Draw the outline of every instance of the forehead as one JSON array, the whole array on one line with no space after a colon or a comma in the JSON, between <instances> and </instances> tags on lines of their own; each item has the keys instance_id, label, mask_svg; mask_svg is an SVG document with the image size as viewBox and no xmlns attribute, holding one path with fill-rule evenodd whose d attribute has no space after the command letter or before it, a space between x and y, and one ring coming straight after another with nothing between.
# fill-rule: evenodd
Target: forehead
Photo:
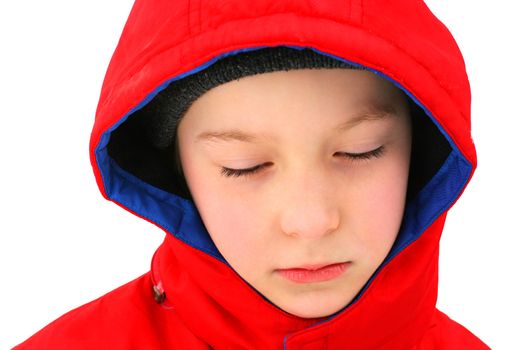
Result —
<instances>
[{"instance_id":1,"label":"forehead","mask_svg":"<svg viewBox=\"0 0 525 350\"><path fill-rule=\"evenodd\" d=\"M396 108L391 104L378 104L377 103L364 106L360 113L354 113L351 117L335 127L333 131L341 133L348 130L361 123L369 121L387 120L391 118L398 117L399 119L399 114ZM237 128L232 129L216 130L207 130L202 132L197 135L195 142L209 141L218 142L227 142L236 141L250 143L255 143L260 142L263 137L242 130Z\"/></svg>"},{"instance_id":2,"label":"forehead","mask_svg":"<svg viewBox=\"0 0 525 350\"><path fill-rule=\"evenodd\" d=\"M337 132L346 131L363 122L370 121L387 120L403 112L402 101L404 94L392 84L370 72L334 69L330 70L302 70L261 74L218 86L202 96L191 107L184 119L193 118L197 133L194 141L231 141L256 142L258 137L245 131L249 129L256 130L278 126L283 127L288 120L290 126L306 123L323 125Z\"/></svg>"}]
</instances>

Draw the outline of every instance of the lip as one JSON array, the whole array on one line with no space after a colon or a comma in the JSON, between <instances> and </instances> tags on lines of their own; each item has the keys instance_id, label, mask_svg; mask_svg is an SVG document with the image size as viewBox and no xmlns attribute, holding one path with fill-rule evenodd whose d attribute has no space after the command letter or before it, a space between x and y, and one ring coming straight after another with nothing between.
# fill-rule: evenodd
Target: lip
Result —
<instances>
[{"instance_id":1,"label":"lip","mask_svg":"<svg viewBox=\"0 0 525 350\"><path fill-rule=\"evenodd\" d=\"M287 269L280 269L276 271L283 277L297 283L306 283L321 282L335 279L342 275L348 268L351 263L349 262L341 262L343 263L328 264L304 265L300 267Z\"/></svg>"}]
</instances>

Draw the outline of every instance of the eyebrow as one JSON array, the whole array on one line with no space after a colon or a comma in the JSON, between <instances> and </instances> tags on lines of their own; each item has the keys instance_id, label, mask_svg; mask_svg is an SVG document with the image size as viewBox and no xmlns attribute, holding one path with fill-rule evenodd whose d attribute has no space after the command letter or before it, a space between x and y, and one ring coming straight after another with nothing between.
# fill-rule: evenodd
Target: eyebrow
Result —
<instances>
[{"instance_id":1,"label":"eyebrow","mask_svg":"<svg viewBox=\"0 0 525 350\"><path fill-rule=\"evenodd\" d=\"M384 120L397 115L396 109L392 105L386 104L384 105L376 105L368 107L364 112L360 113L336 127L335 130L340 133L350 129L359 124L365 121ZM250 143L254 143L261 140L261 137L247 133L238 129L230 129L232 130L218 131L206 131L199 134L196 138L196 142L201 141L221 141L225 142L232 141L237 141Z\"/></svg>"}]
</instances>

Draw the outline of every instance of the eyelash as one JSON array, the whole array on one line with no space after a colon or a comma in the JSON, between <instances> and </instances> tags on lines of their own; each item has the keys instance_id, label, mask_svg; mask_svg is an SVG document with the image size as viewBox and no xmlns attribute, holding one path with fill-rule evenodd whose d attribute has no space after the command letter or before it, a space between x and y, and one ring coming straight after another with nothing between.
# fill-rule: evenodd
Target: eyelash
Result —
<instances>
[{"instance_id":1,"label":"eyelash","mask_svg":"<svg viewBox=\"0 0 525 350\"><path fill-rule=\"evenodd\" d=\"M353 162L356 161L366 161L372 158L378 158L382 156L384 152L384 146L380 146L380 147L374 150L368 152L362 153L343 153L343 157L349 161ZM238 177L242 176L247 177L254 174L258 172L265 167L265 164L261 164L247 169L233 169L222 167L221 174L227 177Z\"/></svg>"}]
</instances>

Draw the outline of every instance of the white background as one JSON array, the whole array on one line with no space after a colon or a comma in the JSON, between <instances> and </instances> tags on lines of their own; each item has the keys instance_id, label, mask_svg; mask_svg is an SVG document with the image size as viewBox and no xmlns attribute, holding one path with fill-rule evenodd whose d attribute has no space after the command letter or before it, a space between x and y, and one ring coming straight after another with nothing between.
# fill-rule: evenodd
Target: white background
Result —
<instances>
[{"instance_id":1,"label":"white background","mask_svg":"<svg viewBox=\"0 0 525 350\"><path fill-rule=\"evenodd\" d=\"M163 231L103 199L96 186L88 155L89 138L104 74L132 5L132 0L51 1L3 1L0 5L0 257L0 349L7 349L19 343L59 316L137 277L148 270L151 256L164 237ZM494 349L525 349L524 330L525 296L523 250L525 196L523 154L525 115L523 109L525 53L522 34L525 30L519 1L499 1L496 7L493 1L433 0L426 3L452 32L464 54L472 88L473 137L478 151L478 169L467 190L449 213L441 243L439 295L437 306L482 339Z\"/></svg>"}]
</instances>

